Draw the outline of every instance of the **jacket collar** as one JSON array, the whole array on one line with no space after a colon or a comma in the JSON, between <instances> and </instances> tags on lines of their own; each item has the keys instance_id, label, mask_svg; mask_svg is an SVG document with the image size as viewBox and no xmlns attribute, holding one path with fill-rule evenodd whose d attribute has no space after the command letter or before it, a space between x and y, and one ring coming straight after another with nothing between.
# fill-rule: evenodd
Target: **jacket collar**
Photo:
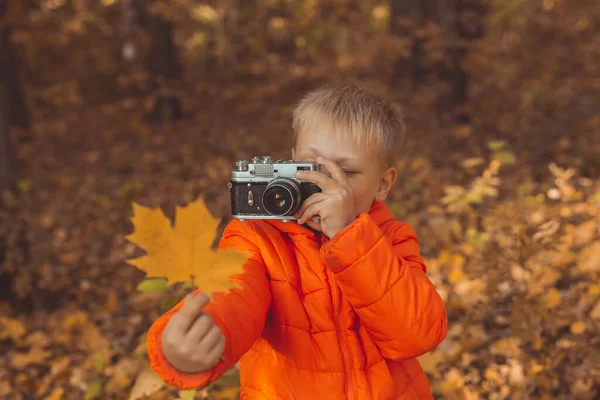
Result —
<instances>
[{"instance_id":1,"label":"jacket collar","mask_svg":"<svg viewBox=\"0 0 600 400\"><path fill-rule=\"evenodd\" d=\"M284 222L280 220L264 220L265 222L290 235L295 235L316 236L313 232L305 226L297 224L295 221L288 222ZM394 220L395 218L384 202L374 201L368 213L371 217L380 227L390 220Z\"/></svg>"}]
</instances>

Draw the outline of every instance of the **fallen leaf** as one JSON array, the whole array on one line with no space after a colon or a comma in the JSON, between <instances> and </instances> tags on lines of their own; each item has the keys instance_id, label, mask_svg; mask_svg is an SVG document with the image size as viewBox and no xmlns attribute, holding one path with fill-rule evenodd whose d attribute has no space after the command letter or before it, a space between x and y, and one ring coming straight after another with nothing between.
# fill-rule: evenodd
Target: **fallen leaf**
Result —
<instances>
[{"instance_id":1,"label":"fallen leaf","mask_svg":"<svg viewBox=\"0 0 600 400\"><path fill-rule=\"evenodd\" d=\"M442 359L441 351L437 350L433 350L418 357L419 362L424 371L435 377L439 377L439 371L437 367L438 364Z\"/></svg>"},{"instance_id":2,"label":"fallen leaf","mask_svg":"<svg viewBox=\"0 0 600 400\"><path fill-rule=\"evenodd\" d=\"M100 351L108 351L109 345L108 340L103 336L98 327L94 324L90 322L83 330L77 342L77 347L87 352Z\"/></svg>"},{"instance_id":3,"label":"fallen leaf","mask_svg":"<svg viewBox=\"0 0 600 400\"><path fill-rule=\"evenodd\" d=\"M593 389L594 385L594 379L585 379L578 378L571 386L571 390L577 399L588 399L595 398Z\"/></svg>"},{"instance_id":4,"label":"fallen leaf","mask_svg":"<svg viewBox=\"0 0 600 400\"><path fill-rule=\"evenodd\" d=\"M445 378L442 384L443 391L446 393L454 391L463 387L464 385L464 379L463 375L459 372L457 368L452 368L445 374Z\"/></svg>"},{"instance_id":5,"label":"fallen leaf","mask_svg":"<svg viewBox=\"0 0 600 400\"><path fill-rule=\"evenodd\" d=\"M497 384L502 383L503 379L499 373L497 365L492 365L488 367L487 367L484 372L484 376L487 381L491 381L497 383Z\"/></svg>"},{"instance_id":6,"label":"fallen leaf","mask_svg":"<svg viewBox=\"0 0 600 400\"><path fill-rule=\"evenodd\" d=\"M129 400L135 400L140 399L144 397L149 396L157 392L164 386L165 386L165 382L154 373L151 368L146 368L139 374L135 382L130 394Z\"/></svg>"},{"instance_id":7,"label":"fallen leaf","mask_svg":"<svg viewBox=\"0 0 600 400\"><path fill-rule=\"evenodd\" d=\"M10 360L10 364L13 368L21 370L25 368L30 365L37 364L42 364L50 357L51 353L38 347L32 347L29 352L25 353L13 353Z\"/></svg>"},{"instance_id":8,"label":"fallen leaf","mask_svg":"<svg viewBox=\"0 0 600 400\"><path fill-rule=\"evenodd\" d=\"M461 162L461 166L466 169L472 168L480 165L484 163L485 161L483 158L479 157L474 157L476 158L472 158L466 159Z\"/></svg>"},{"instance_id":9,"label":"fallen leaf","mask_svg":"<svg viewBox=\"0 0 600 400\"><path fill-rule=\"evenodd\" d=\"M480 398L476 391L475 390L468 387L463 387L462 390L462 399L465 400L479 400Z\"/></svg>"},{"instance_id":10,"label":"fallen leaf","mask_svg":"<svg viewBox=\"0 0 600 400\"><path fill-rule=\"evenodd\" d=\"M514 337L500 339L493 344L491 348L491 353L495 355L500 354L505 356L514 357L518 357L521 351L521 339Z\"/></svg>"},{"instance_id":11,"label":"fallen leaf","mask_svg":"<svg viewBox=\"0 0 600 400\"><path fill-rule=\"evenodd\" d=\"M96 372L100 374L103 373L104 368L105 364L105 357L102 351L95 351L91 356L91 361L93 368Z\"/></svg>"},{"instance_id":12,"label":"fallen leaf","mask_svg":"<svg viewBox=\"0 0 600 400\"><path fill-rule=\"evenodd\" d=\"M449 275L449 279L450 283L454 284L465 278L464 275L463 267L465 263L465 257L460 254L455 254L450 258L450 263L452 270Z\"/></svg>"},{"instance_id":13,"label":"fallen leaf","mask_svg":"<svg viewBox=\"0 0 600 400\"><path fill-rule=\"evenodd\" d=\"M454 133L455 137L456 137L460 139L465 139L471 136L473 131L472 127L470 125L462 124L455 128L455 132Z\"/></svg>"},{"instance_id":14,"label":"fallen leaf","mask_svg":"<svg viewBox=\"0 0 600 400\"><path fill-rule=\"evenodd\" d=\"M114 376L109 379L106 385L106 389L107 393L121 393L125 390L131 385L132 380L131 376L119 374Z\"/></svg>"},{"instance_id":15,"label":"fallen leaf","mask_svg":"<svg viewBox=\"0 0 600 400\"><path fill-rule=\"evenodd\" d=\"M0 316L0 340L2 340L10 338L13 342L19 339L26 333L26 329L24 325L18 320Z\"/></svg>"},{"instance_id":16,"label":"fallen leaf","mask_svg":"<svg viewBox=\"0 0 600 400\"><path fill-rule=\"evenodd\" d=\"M547 309L552 309L559 305L561 302L562 298L560 293L557 289L553 288L551 288L546 294L543 299L544 299L544 304Z\"/></svg>"},{"instance_id":17,"label":"fallen leaf","mask_svg":"<svg viewBox=\"0 0 600 400\"><path fill-rule=\"evenodd\" d=\"M50 395L46 396L44 400L61 400L64 394L64 389L59 387L60 388L55 388L51 393Z\"/></svg>"},{"instance_id":18,"label":"fallen leaf","mask_svg":"<svg viewBox=\"0 0 600 400\"><path fill-rule=\"evenodd\" d=\"M86 391L88 388L88 382L93 378L93 372L78 366L71 370L71 375L69 379L69 383L70 385L83 391Z\"/></svg>"},{"instance_id":19,"label":"fallen leaf","mask_svg":"<svg viewBox=\"0 0 600 400\"><path fill-rule=\"evenodd\" d=\"M505 164L510 165L508 164L513 164L516 162L516 158L514 154L511 152L505 151L502 151L494 153L494 159L495 159Z\"/></svg>"},{"instance_id":20,"label":"fallen leaf","mask_svg":"<svg viewBox=\"0 0 600 400\"><path fill-rule=\"evenodd\" d=\"M28 335L25 342L31 346L44 347L50 344L51 343L51 339L48 335L41 331L35 331Z\"/></svg>"},{"instance_id":21,"label":"fallen leaf","mask_svg":"<svg viewBox=\"0 0 600 400\"><path fill-rule=\"evenodd\" d=\"M534 360L531 364L530 367L530 372L534 375L544 370L544 366L541 365Z\"/></svg>"},{"instance_id":22,"label":"fallen leaf","mask_svg":"<svg viewBox=\"0 0 600 400\"><path fill-rule=\"evenodd\" d=\"M585 323L580 321L578 321L571 324L570 327L571 332L576 335L585 332Z\"/></svg>"},{"instance_id":23,"label":"fallen leaf","mask_svg":"<svg viewBox=\"0 0 600 400\"><path fill-rule=\"evenodd\" d=\"M89 385L84 398L86 400L92 400L98 398L102 396L104 391L103 384L104 383L100 380L95 380Z\"/></svg>"},{"instance_id":24,"label":"fallen leaf","mask_svg":"<svg viewBox=\"0 0 600 400\"><path fill-rule=\"evenodd\" d=\"M240 391L239 387L226 387L216 392L210 392L211 396L211 400L231 400L238 399Z\"/></svg>"},{"instance_id":25,"label":"fallen leaf","mask_svg":"<svg viewBox=\"0 0 600 400\"><path fill-rule=\"evenodd\" d=\"M510 268L510 272L511 276L514 280L518 282L523 281L527 281L529 280L531 275L530 272L526 270L519 265L517 264L512 264Z\"/></svg>"},{"instance_id":26,"label":"fallen leaf","mask_svg":"<svg viewBox=\"0 0 600 400\"><path fill-rule=\"evenodd\" d=\"M558 232L560 225L559 221L552 220L543 224L539 227L537 232L533 236L533 241L541 241L544 239L548 238Z\"/></svg>"},{"instance_id":27,"label":"fallen leaf","mask_svg":"<svg viewBox=\"0 0 600 400\"><path fill-rule=\"evenodd\" d=\"M567 207L562 207L559 212L559 215L563 218L567 218L571 217L572 213L571 209Z\"/></svg>"},{"instance_id":28,"label":"fallen leaf","mask_svg":"<svg viewBox=\"0 0 600 400\"><path fill-rule=\"evenodd\" d=\"M590 313L590 317L593 319L598 320L600 320L600 300L599 300L594 307Z\"/></svg>"},{"instance_id":29,"label":"fallen leaf","mask_svg":"<svg viewBox=\"0 0 600 400\"><path fill-rule=\"evenodd\" d=\"M178 393L178 400L194 400L196 395L198 391L195 389L191 389L193 390L179 390Z\"/></svg>"},{"instance_id":30,"label":"fallen leaf","mask_svg":"<svg viewBox=\"0 0 600 400\"><path fill-rule=\"evenodd\" d=\"M64 319L62 325L66 330L70 330L80 328L84 326L88 323L88 319L87 315L82 311L77 311L67 315Z\"/></svg>"},{"instance_id":31,"label":"fallen leaf","mask_svg":"<svg viewBox=\"0 0 600 400\"><path fill-rule=\"evenodd\" d=\"M105 371L106 375L111 376L123 375L127 375L132 377L138 374L140 370L140 361L132 358L121 358L117 364L107 367Z\"/></svg>"},{"instance_id":32,"label":"fallen leaf","mask_svg":"<svg viewBox=\"0 0 600 400\"><path fill-rule=\"evenodd\" d=\"M485 294L486 284L485 282L479 279L469 280L468 278L457 283L454 288L455 292L460 296L460 301L465 305L469 306L475 304L476 302L485 300L486 296Z\"/></svg>"},{"instance_id":33,"label":"fallen leaf","mask_svg":"<svg viewBox=\"0 0 600 400\"><path fill-rule=\"evenodd\" d=\"M213 23L219 19L219 15L217 11L213 8L211 6L202 4L193 9L192 17L197 20L204 23Z\"/></svg>"},{"instance_id":34,"label":"fallen leaf","mask_svg":"<svg viewBox=\"0 0 600 400\"><path fill-rule=\"evenodd\" d=\"M574 237L574 245L579 246L585 245L592 241L596 236L599 230L599 226L597 222L593 220L585 222L577 227L573 233Z\"/></svg>"},{"instance_id":35,"label":"fallen leaf","mask_svg":"<svg viewBox=\"0 0 600 400\"><path fill-rule=\"evenodd\" d=\"M597 241L586 247L579 253L577 265L579 269L583 272L600 272L600 241Z\"/></svg>"},{"instance_id":36,"label":"fallen leaf","mask_svg":"<svg viewBox=\"0 0 600 400\"><path fill-rule=\"evenodd\" d=\"M176 223L173 229L169 220L160 209L150 209L134 204L134 216L132 220L136 230L125 238L146 250L148 255L127 261L147 273L148 277L166 277L169 284L188 281L193 278L195 284L205 292L225 291L237 285L228 277L243 273L243 267L248 255L231 249L219 249L215 251L211 247L215 237L219 221L211 216L201 198L185 207L176 209Z\"/></svg>"},{"instance_id":37,"label":"fallen leaf","mask_svg":"<svg viewBox=\"0 0 600 400\"><path fill-rule=\"evenodd\" d=\"M542 223L545 219L545 217L544 210L536 210L529 215L528 219L530 224L534 226L537 226Z\"/></svg>"},{"instance_id":38,"label":"fallen leaf","mask_svg":"<svg viewBox=\"0 0 600 400\"><path fill-rule=\"evenodd\" d=\"M524 385L526 381L524 373L523 367L518 361L512 360L509 362L510 367L509 378L509 382L514 386L520 386Z\"/></svg>"},{"instance_id":39,"label":"fallen leaf","mask_svg":"<svg viewBox=\"0 0 600 400\"><path fill-rule=\"evenodd\" d=\"M69 368L70 364L70 359L66 356L64 356L53 360L52 361L49 374L51 378L57 378L61 376L67 372Z\"/></svg>"},{"instance_id":40,"label":"fallen leaf","mask_svg":"<svg viewBox=\"0 0 600 400\"><path fill-rule=\"evenodd\" d=\"M561 275L556 269L546 266L548 264L538 263L533 260L528 261L528 266L533 272L527 288L527 290L530 296L537 296L545 292L548 294L546 291L548 287L552 287L560 279Z\"/></svg>"},{"instance_id":41,"label":"fallen leaf","mask_svg":"<svg viewBox=\"0 0 600 400\"><path fill-rule=\"evenodd\" d=\"M8 395L11 391L11 386L9 381L3 380L4 381L0 381L0 396L3 396Z\"/></svg>"},{"instance_id":42,"label":"fallen leaf","mask_svg":"<svg viewBox=\"0 0 600 400\"><path fill-rule=\"evenodd\" d=\"M492 151L499 151L503 149L504 149L506 143L502 140L491 140L487 142L487 147Z\"/></svg>"},{"instance_id":43,"label":"fallen leaf","mask_svg":"<svg viewBox=\"0 0 600 400\"><path fill-rule=\"evenodd\" d=\"M552 188L548 190L546 194L548 198L552 199L553 200L559 200L561 197L561 193L559 189L555 188Z\"/></svg>"}]
</instances>

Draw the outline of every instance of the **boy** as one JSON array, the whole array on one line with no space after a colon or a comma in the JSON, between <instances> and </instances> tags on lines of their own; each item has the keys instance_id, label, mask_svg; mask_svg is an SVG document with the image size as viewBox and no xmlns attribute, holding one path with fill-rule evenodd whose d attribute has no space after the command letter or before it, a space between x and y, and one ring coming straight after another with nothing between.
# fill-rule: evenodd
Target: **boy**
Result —
<instances>
[{"instance_id":1,"label":"boy","mask_svg":"<svg viewBox=\"0 0 600 400\"><path fill-rule=\"evenodd\" d=\"M308 198L296 213L297 223L285 223L277 220L233 221L227 226L220 243L221 248L232 247L252 252L243 275L237 279L243 289L215 294L211 302L200 289L189 296L155 322L148 333L148 347L151 366L163 380L180 388L201 388L212 382L240 359L241 399L320 399L383 400L433 399L425 374L415 358L437 346L446 336L447 319L443 302L426 276L417 238L410 226L395 219L383 202L396 179L395 159L404 129L401 111L389 101L353 84L318 89L305 97L294 112L295 159L320 162L327 172L305 171L297 178L318 184L323 191ZM310 219L320 216L320 223Z\"/></svg>"}]
</instances>

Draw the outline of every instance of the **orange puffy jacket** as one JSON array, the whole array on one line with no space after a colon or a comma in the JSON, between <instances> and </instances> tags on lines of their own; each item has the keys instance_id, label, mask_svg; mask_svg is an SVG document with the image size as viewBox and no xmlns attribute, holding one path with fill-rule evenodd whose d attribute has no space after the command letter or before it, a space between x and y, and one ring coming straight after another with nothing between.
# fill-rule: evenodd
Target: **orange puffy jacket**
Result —
<instances>
[{"instance_id":1,"label":"orange puffy jacket","mask_svg":"<svg viewBox=\"0 0 600 400\"><path fill-rule=\"evenodd\" d=\"M199 373L184 373L171 366L161 351L160 338L168 319L183 305L183 300L154 323L149 331L147 343L151 368L166 382L180 388L201 388L215 380L240 359L241 399L289 400L338 399L362 400L433 399L430 387L416 357L434 348L444 339L447 329L447 318L443 302L426 275L417 237L410 226L396 220L384 203L375 202L368 213L361 213L357 219L330 240L324 234L320 238L310 230L298 224L272 220L242 222L234 220L227 226L219 247L234 247L252 252L239 281L243 290L234 289L226 294L217 292L205 308L226 337L226 347L222 361L211 370Z\"/></svg>"}]
</instances>

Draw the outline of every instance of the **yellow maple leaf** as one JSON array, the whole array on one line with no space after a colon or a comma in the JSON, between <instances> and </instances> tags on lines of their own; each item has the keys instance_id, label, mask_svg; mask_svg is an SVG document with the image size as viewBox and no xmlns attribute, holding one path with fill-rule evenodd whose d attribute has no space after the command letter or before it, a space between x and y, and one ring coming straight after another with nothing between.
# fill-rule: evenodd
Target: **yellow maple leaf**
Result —
<instances>
[{"instance_id":1,"label":"yellow maple leaf","mask_svg":"<svg viewBox=\"0 0 600 400\"><path fill-rule=\"evenodd\" d=\"M185 207L177 207L174 227L160 209L151 209L133 203L133 214L134 232L125 238L136 244L146 251L147 255L127 261L141 270L145 271L148 277L166 277L169 284L193 280L194 284L208 294L218 291L225 291L237 285L228 277L241 274L249 254L232 249L211 249L215 237L219 221L211 215L201 198Z\"/></svg>"}]
</instances>

